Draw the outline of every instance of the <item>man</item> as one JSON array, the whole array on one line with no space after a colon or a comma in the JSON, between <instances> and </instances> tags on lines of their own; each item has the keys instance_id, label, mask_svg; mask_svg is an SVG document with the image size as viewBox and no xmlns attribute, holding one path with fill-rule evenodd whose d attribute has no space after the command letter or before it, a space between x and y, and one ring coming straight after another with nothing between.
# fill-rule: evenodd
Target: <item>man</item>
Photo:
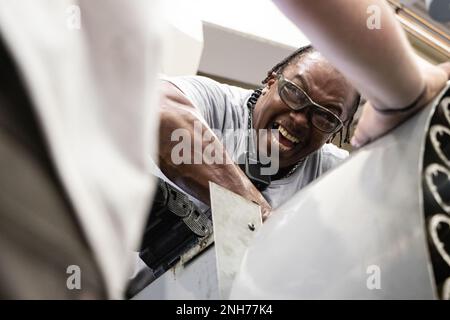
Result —
<instances>
[{"instance_id":1,"label":"man","mask_svg":"<svg viewBox=\"0 0 450 320\"><path fill-rule=\"evenodd\" d=\"M364 107L351 143L356 147L362 146L385 134L408 119L423 108L440 93L449 77L450 68L448 62L437 66L430 64L416 55L406 36L387 2L383 0L336 0L331 5L328 1L286 0L272 0L279 8L312 42L335 67L339 69L368 101ZM369 21L374 17L380 21L377 28L369 27ZM375 16L368 13L376 11Z\"/></svg>"},{"instance_id":2,"label":"man","mask_svg":"<svg viewBox=\"0 0 450 320\"><path fill-rule=\"evenodd\" d=\"M218 83L210 79L202 77L185 77L170 79L163 82L163 97L161 101L161 118L159 156L160 168L167 178L204 203L209 204L208 182L212 181L262 206L263 220L268 217L272 207L276 207L287 200L297 191L329 169L335 166L349 154L331 144L326 144L347 125L347 131L359 103L359 95L349 83L322 55L311 47L307 46L298 50L270 70L259 96L251 91ZM250 120L253 124L253 128L257 131L268 130L263 144L260 137L258 145L267 144L267 150L277 148L279 152L279 170L271 176L271 182L265 190L259 191L235 162L247 151L248 146L245 135L238 136L224 146L224 133L228 130L246 130ZM184 163L175 163L172 152L179 142L172 137L173 131L182 127L190 133L192 145L201 144L201 150L190 150L194 155L212 145L216 153L222 154L225 159L224 163L212 163L203 158L202 164ZM202 134L211 130L219 133L220 138L210 134L211 139L204 139L195 133L195 127L200 121ZM248 101L252 99L256 101L253 105Z\"/></svg>"}]
</instances>

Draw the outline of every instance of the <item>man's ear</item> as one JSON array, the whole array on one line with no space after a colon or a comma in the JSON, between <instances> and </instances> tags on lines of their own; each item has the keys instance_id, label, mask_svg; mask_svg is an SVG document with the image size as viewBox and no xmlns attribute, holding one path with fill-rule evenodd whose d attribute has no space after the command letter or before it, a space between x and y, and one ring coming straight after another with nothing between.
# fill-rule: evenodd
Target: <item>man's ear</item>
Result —
<instances>
[{"instance_id":1,"label":"man's ear","mask_svg":"<svg viewBox=\"0 0 450 320\"><path fill-rule=\"evenodd\" d=\"M274 84L276 82L277 74L273 72L269 75L269 78L267 82L266 83L265 87L263 88L262 93L263 95L270 90L270 89Z\"/></svg>"}]
</instances>

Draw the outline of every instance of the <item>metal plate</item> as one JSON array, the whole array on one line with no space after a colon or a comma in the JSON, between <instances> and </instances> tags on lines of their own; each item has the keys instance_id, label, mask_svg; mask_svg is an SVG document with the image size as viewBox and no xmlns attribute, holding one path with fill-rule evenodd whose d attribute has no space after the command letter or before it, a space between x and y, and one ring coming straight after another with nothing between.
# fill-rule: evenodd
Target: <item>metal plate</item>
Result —
<instances>
[{"instance_id":1,"label":"metal plate","mask_svg":"<svg viewBox=\"0 0 450 320\"><path fill-rule=\"evenodd\" d=\"M211 206L213 221L214 238L216 254L217 267L219 286L219 291L222 299L228 299L233 281L240 266L245 252L262 224L261 215L259 206L224 188L214 183L210 182L210 188Z\"/></svg>"}]
</instances>

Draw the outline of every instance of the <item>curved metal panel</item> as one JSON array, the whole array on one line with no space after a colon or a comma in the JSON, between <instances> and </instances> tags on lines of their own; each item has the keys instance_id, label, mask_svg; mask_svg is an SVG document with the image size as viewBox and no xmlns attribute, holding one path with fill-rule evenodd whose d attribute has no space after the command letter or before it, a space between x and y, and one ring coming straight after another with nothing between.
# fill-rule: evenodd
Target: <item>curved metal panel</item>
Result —
<instances>
[{"instance_id":1,"label":"curved metal panel","mask_svg":"<svg viewBox=\"0 0 450 320\"><path fill-rule=\"evenodd\" d=\"M432 102L428 108L383 138L352 154L351 158L297 194L288 202L275 211L272 216L263 226L245 256L231 294L231 299L432 299L438 297L432 265L428 246L435 239L435 243L442 243L444 235L436 233L434 237L427 236L427 224L422 206L437 214L436 207L430 208L428 202L422 198L422 168L427 162L422 157L429 128L430 119L444 94L450 95L448 84L446 89ZM434 218L430 225L441 224L449 219L447 214L445 219ZM445 185L440 199L447 199L450 189ZM447 251L450 243L444 243L438 247ZM443 290L447 293L448 281ZM441 177L448 184L448 178Z\"/></svg>"}]
</instances>

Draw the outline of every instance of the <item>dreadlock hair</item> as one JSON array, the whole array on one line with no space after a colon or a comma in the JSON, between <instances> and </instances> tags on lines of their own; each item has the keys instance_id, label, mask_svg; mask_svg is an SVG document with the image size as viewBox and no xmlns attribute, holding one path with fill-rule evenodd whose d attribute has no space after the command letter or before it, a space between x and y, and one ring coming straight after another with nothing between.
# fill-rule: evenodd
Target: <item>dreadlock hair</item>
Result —
<instances>
[{"instance_id":1,"label":"dreadlock hair","mask_svg":"<svg viewBox=\"0 0 450 320\"><path fill-rule=\"evenodd\" d=\"M309 53L316 52L315 48L310 45L302 46L273 67L269 72L268 70L267 77L261 82L264 86L270 79L273 73L278 74L282 73L288 65L292 64L295 61ZM347 119L345 126L340 130L333 135L330 140L333 140L336 135L339 134L339 147L342 147L342 142L346 143L350 143L350 128L352 124L354 116L359 106L361 101L361 97L359 93L357 93L354 104L351 110L349 119ZM346 131L343 137L343 133L344 127Z\"/></svg>"},{"instance_id":2,"label":"dreadlock hair","mask_svg":"<svg viewBox=\"0 0 450 320\"><path fill-rule=\"evenodd\" d=\"M262 82L263 86L264 85L269 81L272 74L273 73L278 74L284 71L285 68L290 64L301 57L306 55L307 53L311 53L315 51L315 50L311 45L307 45L299 48L272 68L269 72L268 70L267 76Z\"/></svg>"}]
</instances>

